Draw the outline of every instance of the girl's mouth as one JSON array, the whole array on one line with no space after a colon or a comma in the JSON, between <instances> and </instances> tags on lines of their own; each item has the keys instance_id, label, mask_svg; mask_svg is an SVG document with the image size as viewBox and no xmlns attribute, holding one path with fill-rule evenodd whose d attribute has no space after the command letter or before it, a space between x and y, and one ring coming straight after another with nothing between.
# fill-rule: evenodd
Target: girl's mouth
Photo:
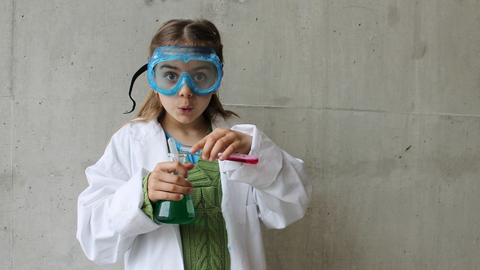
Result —
<instances>
[{"instance_id":1,"label":"girl's mouth","mask_svg":"<svg viewBox=\"0 0 480 270\"><path fill-rule=\"evenodd\" d=\"M181 111L180 112L184 113L188 113L192 111L193 109L193 107L191 106L181 106L177 108Z\"/></svg>"}]
</instances>

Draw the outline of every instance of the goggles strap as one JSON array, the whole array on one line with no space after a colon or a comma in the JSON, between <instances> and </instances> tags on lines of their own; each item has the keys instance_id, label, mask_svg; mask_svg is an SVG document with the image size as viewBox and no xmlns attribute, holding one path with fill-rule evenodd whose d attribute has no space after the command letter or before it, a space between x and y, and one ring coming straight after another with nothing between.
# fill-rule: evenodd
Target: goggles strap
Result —
<instances>
[{"instance_id":1,"label":"goggles strap","mask_svg":"<svg viewBox=\"0 0 480 270\"><path fill-rule=\"evenodd\" d=\"M132 78L130 87L129 92L129 96L133 104L132 109L129 111L127 111L123 114L128 114L134 111L136 106L136 103L132 96L132 92L134 83L137 78L148 69L148 64L146 64L139 69L136 72L133 76Z\"/></svg>"}]
</instances>

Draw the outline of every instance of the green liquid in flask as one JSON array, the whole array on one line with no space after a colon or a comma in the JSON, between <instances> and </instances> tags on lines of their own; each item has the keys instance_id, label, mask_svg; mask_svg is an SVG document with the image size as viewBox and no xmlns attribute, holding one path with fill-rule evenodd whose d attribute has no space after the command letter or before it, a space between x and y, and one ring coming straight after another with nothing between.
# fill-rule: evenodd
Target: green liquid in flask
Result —
<instances>
[{"instance_id":1,"label":"green liquid in flask","mask_svg":"<svg viewBox=\"0 0 480 270\"><path fill-rule=\"evenodd\" d=\"M184 194L184 198L179 201L156 201L153 213L153 217L155 222L161 224L188 224L192 222L195 218L195 213L192 199L190 194Z\"/></svg>"}]
</instances>

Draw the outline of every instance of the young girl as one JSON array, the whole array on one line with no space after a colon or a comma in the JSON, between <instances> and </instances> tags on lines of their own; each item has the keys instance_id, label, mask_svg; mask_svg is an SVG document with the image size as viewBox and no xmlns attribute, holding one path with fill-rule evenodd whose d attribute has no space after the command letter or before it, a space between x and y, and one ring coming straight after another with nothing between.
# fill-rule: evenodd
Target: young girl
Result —
<instances>
[{"instance_id":1,"label":"young girl","mask_svg":"<svg viewBox=\"0 0 480 270\"><path fill-rule=\"evenodd\" d=\"M302 218L306 211L313 190L302 161L291 156L282 150L264 134L253 125L244 124L234 113L223 109L216 93L219 87L223 72L223 59L221 39L217 28L209 21L172 20L164 24L152 38L148 68L148 77L151 89L136 119L126 124L114 134L103 155L96 164L86 169L89 186L78 198L78 220L77 237L87 257L101 266L110 266L125 257L125 269L253 269L267 269L262 240L261 227L280 229ZM194 222L186 225L157 224L152 217L152 206L158 201L178 201L183 199L184 194L192 194L196 217ZM174 138L179 144L192 145L190 151L189 160L186 164L168 160L167 138ZM258 165L242 163L226 160L233 153L249 154L258 157Z\"/></svg>"}]
</instances>

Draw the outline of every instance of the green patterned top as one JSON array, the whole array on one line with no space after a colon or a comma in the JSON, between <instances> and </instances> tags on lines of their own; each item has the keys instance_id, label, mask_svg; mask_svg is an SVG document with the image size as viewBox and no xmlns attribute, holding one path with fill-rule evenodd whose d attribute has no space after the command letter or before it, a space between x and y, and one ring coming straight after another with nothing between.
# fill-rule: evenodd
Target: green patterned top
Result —
<instances>
[{"instance_id":1,"label":"green patterned top","mask_svg":"<svg viewBox=\"0 0 480 270\"><path fill-rule=\"evenodd\" d=\"M180 229L182 237L182 241L185 269L198 270L202 269L209 270L226 270L230 269L230 256L229 256L227 235L225 223L221 210L222 193L219 166L218 161L210 162L199 158L196 165L188 174L188 180L193 183L194 187L192 198L195 210L195 219L192 223L185 225L180 225Z\"/></svg>"},{"instance_id":2,"label":"green patterned top","mask_svg":"<svg viewBox=\"0 0 480 270\"><path fill-rule=\"evenodd\" d=\"M193 183L194 187L192 198L195 210L195 219L192 223L185 225L180 225L182 241L184 264L184 269L189 270L230 270L230 257L228 249L228 241L225 223L221 210L222 193L221 182L218 160L211 162L199 158L197 163L193 169L188 172L188 180ZM150 173L143 180L144 204L142 208L143 212L153 219L153 209L147 193L147 181Z\"/></svg>"}]
</instances>

